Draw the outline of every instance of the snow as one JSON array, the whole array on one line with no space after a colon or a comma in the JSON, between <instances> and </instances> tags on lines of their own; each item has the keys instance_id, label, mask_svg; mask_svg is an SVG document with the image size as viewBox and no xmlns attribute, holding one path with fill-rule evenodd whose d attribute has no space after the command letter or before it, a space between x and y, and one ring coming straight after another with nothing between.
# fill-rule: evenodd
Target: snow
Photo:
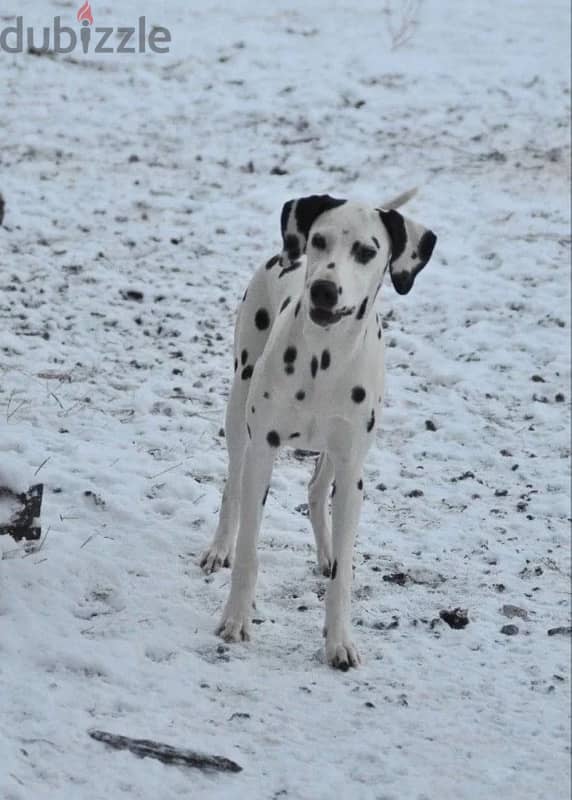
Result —
<instances>
[{"instance_id":1,"label":"snow","mask_svg":"<svg viewBox=\"0 0 572 800\"><path fill-rule=\"evenodd\" d=\"M0 796L4 800L144 798L330 798L334 792L353 798L561 799L570 797L570 637L546 632L570 624L569 454L570 342L569 221L569 7L563 0L544 3L425 1L412 39L392 51L384 3L348 2L191 3L92 4L97 24L133 24L139 14L172 30L170 55L44 57L2 54L1 187L7 212L0 236L0 483L17 492L44 481L43 542L39 551L0 536ZM221 428L232 369L231 345L234 309L254 268L279 247L279 208L289 198L323 191L378 203L413 185L422 187L407 213L438 232L437 253L409 296L400 299L386 284L380 304L386 323L387 401L382 423L366 466L366 496L356 549L353 617L364 666L342 675L324 665L321 634L325 580L316 574L310 525L303 513L310 465L285 452L274 475L262 532L255 638L249 645L225 646L212 633L230 584L227 570L206 579L196 563L214 530L227 463ZM109 750L86 735L92 727L228 756L244 767L239 775L205 774ZM76 3L27 1L3 6L1 26L16 12L32 24L47 24L56 13L74 25ZM467 608L470 625L455 631L438 618L441 609ZM501 614L507 603L525 609L527 620ZM398 571L415 577L403 585L383 579ZM506 623L519 626L515 637L500 633Z\"/></svg>"}]
</instances>

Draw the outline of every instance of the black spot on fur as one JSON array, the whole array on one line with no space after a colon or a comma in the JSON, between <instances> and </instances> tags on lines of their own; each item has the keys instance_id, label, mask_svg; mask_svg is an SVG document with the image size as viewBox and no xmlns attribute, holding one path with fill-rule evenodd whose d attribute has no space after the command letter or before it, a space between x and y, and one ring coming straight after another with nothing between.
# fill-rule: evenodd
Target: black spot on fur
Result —
<instances>
[{"instance_id":1,"label":"black spot on fur","mask_svg":"<svg viewBox=\"0 0 572 800\"><path fill-rule=\"evenodd\" d=\"M287 364L285 367L285 373L289 375L295 374L294 373L295 369L293 364Z\"/></svg>"},{"instance_id":2,"label":"black spot on fur","mask_svg":"<svg viewBox=\"0 0 572 800\"><path fill-rule=\"evenodd\" d=\"M361 304L356 315L356 320L361 320L363 317L367 308L368 298L366 297Z\"/></svg>"},{"instance_id":3,"label":"black spot on fur","mask_svg":"<svg viewBox=\"0 0 572 800\"><path fill-rule=\"evenodd\" d=\"M331 578L333 581L336 577L337 573L337 560L334 560L334 561L331 572Z\"/></svg>"},{"instance_id":4,"label":"black spot on fur","mask_svg":"<svg viewBox=\"0 0 572 800\"><path fill-rule=\"evenodd\" d=\"M252 439L252 436L250 427L247 423L247 430L249 438Z\"/></svg>"},{"instance_id":5,"label":"black spot on fur","mask_svg":"<svg viewBox=\"0 0 572 800\"><path fill-rule=\"evenodd\" d=\"M295 308L294 316L297 317L301 307L301 300L299 300Z\"/></svg>"},{"instance_id":6,"label":"black spot on fur","mask_svg":"<svg viewBox=\"0 0 572 800\"><path fill-rule=\"evenodd\" d=\"M292 439L299 438L301 434L298 432L293 432L289 437L289 439Z\"/></svg>"},{"instance_id":7,"label":"black spot on fur","mask_svg":"<svg viewBox=\"0 0 572 800\"><path fill-rule=\"evenodd\" d=\"M380 339L382 338L382 332L381 328L378 328L377 334L377 338Z\"/></svg>"},{"instance_id":8,"label":"black spot on fur","mask_svg":"<svg viewBox=\"0 0 572 800\"><path fill-rule=\"evenodd\" d=\"M263 507L266 503L266 502L268 495L270 486L269 488L269 485L266 489L265 493L262 500L262 505Z\"/></svg>"},{"instance_id":9,"label":"black spot on fur","mask_svg":"<svg viewBox=\"0 0 572 800\"><path fill-rule=\"evenodd\" d=\"M255 412L255 406L251 406L251 413L254 414Z\"/></svg>"},{"instance_id":10,"label":"black spot on fur","mask_svg":"<svg viewBox=\"0 0 572 800\"><path fill-rule=\"evenodd\" d=\"M418 252L421 262L417 269L419 270L423 268L429 260L432 254L437 238L433 232L429 230L424 233L421 238L418 245Z\"/></svg>"},{"instance_id":11,"label":"black spot on fur","mask_svg":"<svg viewBox=\"0 0 572 800\"><path fill-rule=\"evenodd\" d=\"M359 491L363 490L363 480L360 478L357 483L357 487Z\"/></svg>"},{"instance_id":12,"label":"black spot on fur","mask_svg":"<svg viewBox=\"0 0 572 800\"><path fill-rule=\"evenodd\" d=\"M329 351L327 349L322 352L320 364L321 369L324 370L328 369L331 359Z\"/></svg>"},{"instance_id":13,"label":"black spot on fur","mask_svg":"<svg viewBox=\"0 0 572 800\"><path fill-rule=\"evenodd\" d=\"M343 291L341 284L338 288L338 294L341 295Z\"/></svg>"},{"instance_id":14,"label":"black spot on fur","mask_svg":"<svg viewBox=\"0 0 572 800\"><path fill-rule=\"evenodd\" d=\"M330 269L334 269L335 267L335 262L331 262L327 264L327 268Z\"/></svg>"},{"instance_id":15,"label":"black spot on fur","mask_svg":"<svg viewBox=\"0 0 572 800\"><path fill-rule=\"evenodd\" d=\"M365 399L366 393L363 387L359 386L352 387L351 395L352 399L355 403L361 403Z\"/></svg>"},{"instance_id":16,"label":"black spot on fur","mask_svg":"<svg viewBox=\"0 0 572 800\"><path fill-rule=\"evenodd\" d=\"M372 237L372 240L378 249L380 248L380 245L378 239L376 237Z\"/></svg>"},{"instance_id":17,"label":"black spot on fur","mask_svg":"<svg viewBox=\"0 0 572 800\"><path fill-rule=\"evenodd\" d=\"M285 310L288 305L289 305L291 301L291 297L287 297L282 304L280 308L280 313Z\"/></svg>"},{"instance_id":18,"label":"black spot on fur","mask_svg":"<svg viewBox=\"0 0 572 800\"><path fill-rule=\"evenodd\" d=\"M375 413L373 409L372 408L370 419L368 420L367 427L367 433L371 432L375 424Z\"/></svg>"},{"instance_id":19,"label":"black spot on fur","mask_svg":"<svg viewBox=\"0 0 572 800\"><path fill-rule=\"evenodd\" d=\"M250 379L253 373L253 367L252 365L248 365L243 368L241 375L242 380L246 380Z\"/></svg>"},{"instance_id":20,"label":"black spot on fur","mask_svg":"<svg viewBox=\"0 0 572 800\"><path fill-rule=\"evenodd\" d=\"M300 244L298 236L293 234L289 234L285 237L284 242L285 250L287 251L290 262L300 258L301 254Z\"/></svg>"},{"instance_id":21,"label":"black spot on fur","mask_svg":"<svg viewBox=\"0 0 572 800\"><path fill-rule=\"evenodd\" d=\"M295 211L295 218L298 231L307 239L310 229L312 225L319 215L326 211L344 204L347 201L334 198L328 195L312 195L297 200ZM283 215L282 222L282 231L286 229L285 220ZM286 222L289 215L286 216Z\"/></svg>"},{"instance_id":22,"label":"black spot on fur","mask_svg":"<svg viewBox=\"0 0 572 800\"><path fill-rule=\"evenodd\" d=\"M270 397L269 393L266 390L263 394L263 396L265 399L269 399Z\"/></svg>"},{"instance_id":23,"label":"black spot on fur","mask_svg":"<svg viewBox=\"0 0 572 800\"><path fill-rule=\"evenodd\" d=\"M243 349L241 355L241 364L244 366L246 363L248 359L248 354L246 349Z\"/></svg>"},{"instance_id":24,"label":"black spot on fur","mask_svg":"<svg viewBox=\"0 0 572 800\"><path fill-rule=\"evenodd\" d=\"M373 259L376 255L376 250L373 248L356 241L352 246L351 251L352 256L357 263L364 265Z\"/></svg>"},{"instance_id":25,"label":"black spot on fur","mask_svg":"<svg viewBox=\"0 0 572 800\"><path fill-rule=\"evenodd\" d=\"M302 390L300 390L296 393L295 398L299 401L300 401L304 400L305 396L305 392Z\"/></svg>"},{"instance_id":26,"label":"black spot on fur","mask_svg":"<svg viewBox=\"0 0 572 800\"><path fill-rule=\"evenodd\" d=\"M298 260L293 262L288 266L283 268L279 274L278 278L281 278L286 274L296 270L301 267L301 261Z\"/></svg>"},{"instance_id":27,"label":"black spot on fur","mask_svg":"<svg viewBox=\"0 0 572 800\"><path fill-rule=\"evenodd\" d=\"M280 438L277 432L273 430L267 434L267 441L270 446L275 448L279 447L280 443Z\"/></svg>"},{"instance_id":28,"label":"black spot on fur","mask_svg":"<svg viewBox=\"0 0 572 800\"><path fill-rule=\"evenodd\" d=\"M234 370L236 373L238 366L238 359L235 358L234 363Z\"/></svg>"},{"instance_id":29,"label":"black spot on fur","mask_svg":"<svg viewBox=\"0 0 572 800\"><path fill-rule=\"evenodd\" d=\"M261 308L256 311L255 317L255 323L256 327L260 330L265 330L269 327L270 323L270 319L267 309Z\"/></svg>"},{"instance_id":30,"label":"black spot on fur","mask_svg":"<svg viewBox=\"0 0 572 800\"><path fill-rule=\"evenodd\" d=\"M245 290L242 300L243 303L246 299L248 290Z\"/></svg>"},{"instance_id":31,"label":"black spot on fur","mask_svg":"<svg viewBox=\"0 0 572 800\"><path fill-rule=\"evenodd\" d=\"M315 233L312 238L311 243L313 247L319 250L325 250L327 245L325 238L321 233Z\"/></svg>"},{"instance_id":32,"label":"black spot on fur","mask_svg":"<svg viewBox=\"0 0 572 800\"><path fill-rule=\"evenodd\" d=\"M401 255L404 251L407 240L404 218L401 214L393 209L387 211L379 210L380 217L389 235L391 242L391 262L395 262Z\"/></svg>"},{"instance_id":33,"label":"black spot on fur","mask_svg":"<svg viewBox=\"0 0 572 800\"><path fill-rule=\"evenodd\" d=\"M331 495L333 498L336 492L336 483L334 480L332 484L332 490Z\"/></svg>"},{"instance_id":34,"label":"black spot on fur","mask_svg":"<svg viewBox=\"0 0 572 800\"><path fill-rule=\"evenodd\" d=\"M267 262L265 266L266 269L269 270L279 261L279 255L275 255L270 259Z\"/></svg>"},{"instance_id":35,"label":"black spot on fur","mask_svg":"<svg viewBox=\"0 0 572 800\"><path fill-rule=\"evenodd\" d=\"M311 373L313 378L315 378L318 368L318 360L316 356L313 356L311 360Z\"/></svg>"},{"instance_id":36,"label":"black spot on fur","mask_svg":"<svg viewBox=\"0 0 572 800\"><path fill-rule=\"evenodd\" d=\"M292 363L296 360L297 354L297 349L293 346L288 346L285 351L283 358L285 363Z\"/></svg>"}]
</instances>

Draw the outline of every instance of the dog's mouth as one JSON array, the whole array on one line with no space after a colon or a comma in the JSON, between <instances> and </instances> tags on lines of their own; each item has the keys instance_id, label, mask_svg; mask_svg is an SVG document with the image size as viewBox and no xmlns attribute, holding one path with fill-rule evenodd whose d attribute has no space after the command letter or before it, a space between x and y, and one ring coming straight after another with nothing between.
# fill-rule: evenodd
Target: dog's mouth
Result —
<instances>
[{"instance_id":1,"label":"dog's mouth","mask_svg":"<svg viewBox=\"0 0 572 800\"><path fill-rule=\"evenodd\" d=\"M354 309L342 308L334 310L313 306L309 311L310 318L314 323L322 327L326 327L334 324L340 321L344 317L350 315Z\"/></svg>"}]
</instances>

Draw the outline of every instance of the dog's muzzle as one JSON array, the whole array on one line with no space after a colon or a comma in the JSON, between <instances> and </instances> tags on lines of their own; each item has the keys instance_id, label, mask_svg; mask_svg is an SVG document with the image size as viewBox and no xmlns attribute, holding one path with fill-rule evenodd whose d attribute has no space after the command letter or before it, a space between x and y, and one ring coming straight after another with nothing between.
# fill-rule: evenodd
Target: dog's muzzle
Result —
<instances>
[{"instance_id":1,"label":"dog's muzzle","mask_svg":"<svg viewBox=\"0 0 572 800\"><path fill-rule=\"evenodd\" d=\"M313 322L322 326L326 326L337 322L341 317L339 311L335 310L338 300L338 290L337 286L333 281L327 280L316 280L311 284L310 291L310 297L312 304L310 311L310 317Z\"/></svg>"}]
</instances>

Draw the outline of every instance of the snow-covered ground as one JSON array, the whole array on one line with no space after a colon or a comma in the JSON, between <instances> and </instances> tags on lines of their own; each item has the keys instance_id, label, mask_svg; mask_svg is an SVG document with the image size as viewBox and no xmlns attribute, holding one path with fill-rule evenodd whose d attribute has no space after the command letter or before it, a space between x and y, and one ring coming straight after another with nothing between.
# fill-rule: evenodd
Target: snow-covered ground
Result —
<instances>
[{"instance_id":1,"label":"snow-covered ground","mask_svg":"<svg viewBox=\"0 0 572 800\"><path fill-rule=\"evenodd\" d=\"M7 210L0 234L0 484L19 491L44 482L43 545L36 553L0 536L0 800L116 800L120 798L213 798L414 800L567 799L570 794L570 636L546 631L570 624L569 455L570 343L569 210L569 12L567 0L545 2L425 0L412 39L393 49L390 29L399 27L400 3L332 1L92 3L96 24L131 25L139 13L172 30L171 54L53 57L1 53L0 184ZM275 472L261 538L256 638L248 645L225 646L212 633L229 586L229 573L204 578L196 561L214 531L227 462L221 428L232 368L231 343L234 309L255 266L279 246L279 208L289 198L319 191L377 202L417 183L423 188L408 212L439 234L437 253L408 297L398 297L387 284L381 300L388 346L386 411L366 468L366 496L355 555L354 620L364 666L342 675L323 664L321 633L325 580L315 573L313 543L304 507L311 464L285 452ZM244 767L238 775L204 774L106 749L85 733L92 727L228 756ZM0 28L22 13L27 24L47 25L55 13L74 26L78 1L3 3ZM470 624L457 631L438 618L440 610L467 608ZM383 579L398 572L410 576L403 584Z\"/></svg>"}]
</instances>

